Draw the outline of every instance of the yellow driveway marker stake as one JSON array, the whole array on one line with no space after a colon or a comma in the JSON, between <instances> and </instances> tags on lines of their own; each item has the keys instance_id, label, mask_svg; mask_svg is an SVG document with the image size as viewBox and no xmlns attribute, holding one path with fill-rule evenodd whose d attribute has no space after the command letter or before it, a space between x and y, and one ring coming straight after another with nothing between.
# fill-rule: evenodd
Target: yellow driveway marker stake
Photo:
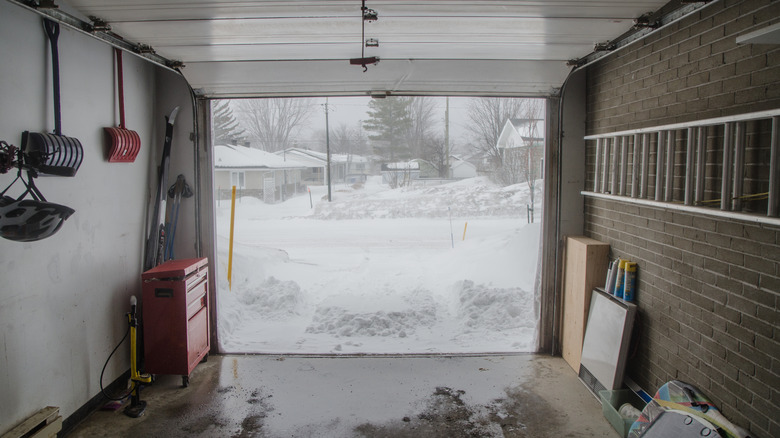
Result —
<instances>
[{"instance_id":1,"label":"yellow driveway marker stake","mask_svg":"<svg viewBox=\"0 0 780 438\"><path fill-rule=\"evenodd\" d=\"M229 285L229 290L232 290L232 266L233 244L234 230L235 208L236 188L235 184L232 188L231 211L230 228L229 247L229 251L228 274L227 274Z\"/></svg>"},{"instance_id":2,"label":"yellow driveway marker stake","mask_svg":"<svg viewBox=\"0 0 780 438\"><path fill-rule=\"evenodd\" d=\"M465 222L463 236L462 240L465 241L466 232L468 223L469 222Z\"/></svg>"}]
</instances>

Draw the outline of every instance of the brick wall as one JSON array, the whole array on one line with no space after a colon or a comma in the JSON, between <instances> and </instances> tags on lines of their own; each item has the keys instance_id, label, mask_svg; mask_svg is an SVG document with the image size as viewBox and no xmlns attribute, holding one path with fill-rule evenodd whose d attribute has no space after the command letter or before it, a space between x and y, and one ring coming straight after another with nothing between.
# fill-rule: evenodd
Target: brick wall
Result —
<instances>
[{"instance_id":1,"label":"brick wall","mask_svg":"<svg viewBox=\"0 0 780 438\"><path fill-rule=\"evenodd\" d=\"M744 113L780 107L780 85L779 81L780 49L775 45L736 45L735 37L780 22L780 2L769 0L753 0L740 2L720 0L714 2L693 16L680 21L609 57L588 70L588 98L589 134L599 134L616 130L658 125Z\"/></svg>"},{"instance_id":2,"label":"brick wall","mask_svg":"<svg viewBox=\"0 0 780 438\"><path fill-rule=\"evenodd\" d=\"M603 199L585 198L586 235L612 244L612 257L623 257L639 262L637 299L642 325L638 348L629 363L628 374L645 389L653 392L667 380L678 379L694 384L716 402L728 418L759 436L780 436L780 235L780 227L746 221L720 219L709 215L680 212ZM736 45L735 37L780 21L780 1L761 0L731 1L721 0L588 68L587 134L594 134L780 108L780 45ZM748 178L758 191L763 189L768 179L761 167L747 168ZM764 142L747 143L751 162L766 162ZM594 146L587 145L587 190L593 188ZM767 135L767 127L757 123L750 133L757 139ZM719 188L713 185L710 195L717 197ZM711 132L713 138L723 133Z\"/></svg>"}]
</instances>

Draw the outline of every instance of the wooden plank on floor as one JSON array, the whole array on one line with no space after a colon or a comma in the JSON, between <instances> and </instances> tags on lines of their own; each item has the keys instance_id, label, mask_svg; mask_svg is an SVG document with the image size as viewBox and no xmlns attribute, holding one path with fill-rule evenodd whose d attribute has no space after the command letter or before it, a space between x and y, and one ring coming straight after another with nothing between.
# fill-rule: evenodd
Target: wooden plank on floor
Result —
<instances>
[{"instance_id":1,"label":"wooden plank on floor","mask_svg":"<svg viewBox=\"0 0 780 438\"><path fill-rule=\"evenodd\" d=\"M48 437L55 436L61 430L62 424L62 418L59 414L59 408L50 406L42 409L18 425L2 436L2 438L29 438Z\"/></svg>"}]
</instances>

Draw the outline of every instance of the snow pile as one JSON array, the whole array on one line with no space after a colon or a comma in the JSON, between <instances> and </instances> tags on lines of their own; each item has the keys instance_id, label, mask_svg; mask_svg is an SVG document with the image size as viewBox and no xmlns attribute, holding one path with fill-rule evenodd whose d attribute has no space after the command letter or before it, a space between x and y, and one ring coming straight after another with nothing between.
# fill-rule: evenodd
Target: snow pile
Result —
<instances>
[{"instance_id":1,"label":"snow pile","mask_svg":"<svg viewBox=\"0 0 780 438\"><path fill-rule=\"evenodd\" d=\"M266 279L266 267L288 262L289 257L286 251L274 248L256 247L249 247L242 245L236 245L233 256L233 271L232 288L224 274L217 277L218 297L218 331L221 339L232 339L237 328L244 326L259 318L277 320L286 316L299 313L304 302L304 295L298 286L291 282L277 280L272 276ZM217 271L227 274L227 245L220 245Z\"/></svg>"},{"instance_id":2,"label":"snow pile","mask_svg":"<svg viewBox=\"0 0 780 438\"><path fill-rule=\"evenodd\" d=\"M281 281L270 276L266 281L251 289L245 289L237 294L237 300L240 305L244 306L248 312L254 313L263 318L277 319L300 314L300 309L304 302L304 295L298 284L293 281Z\"/></svg>"},{"instance_id":3,"label":"snow pile","mask_svg":"<svg viewBox=\"0 0 780 438\"><path fill-rule=\"evenodd\" d=\"M475 285L473 281L466 280L458 283L460 305L458 311L458 316L462 323L471 328L478 328L497 331L524 327L533 328L535 324L533 313L533 306L529 302L532 296L518 288L496 288L483 285Z\"/></svg>"},{"instance_id":4,"label":"snow pile","mask_svg":"<svg viewBox=\"0 0 780 438\"><path fill-rule=\"evenodd\" d=\"M404 218L438 218L451 216L458 217L510 216L526 217L526 202L529 192L528 184L516 184L505 188L492 183L486 176L463 181L426 187L423 182L417 181L411 186L399 188L378 193L345 188L340 188L332 202L318 203L311 218L332 220L355 219ZM539 192L536 199L542 199Z\"/></svg>"},{"instance_id":5,"label":"snow pile","mask_svg":"<svg viewBox=\"0 0 780 438\"><path fill-rule=\"evenodd\" d=\"M371 313L355 313L349 312L345 309L336 307L317 308L312 325L306 328L306 333L325 333L341 337L365 336L370 337L398 337L403 338L414 332L418 325L425 324L430 325L435 316L428 312L419 312L412 309L405 311L397 311L391 312L379 311Z\"/></svg>"},{"instance_id":6,"label":"snow pile","mask_svg":"<svg viewBox=\"0 0 780 438\"><path fill-rule=\"evenodd\" d=\"M327 305L318 307L315 312L312 323L306 329L306 333L324 333L340 337L393 337L404 338L415 333L418 328L432 326L437 320L437 310L428 293L428 301L417 306L400 306L405 307L398 310L375 310L370 312L350 310L344 307ZM424 291L415 291L420 295L426 295ZM411 300L398 300L402 302Z\"/></svg>"}]
</instances>

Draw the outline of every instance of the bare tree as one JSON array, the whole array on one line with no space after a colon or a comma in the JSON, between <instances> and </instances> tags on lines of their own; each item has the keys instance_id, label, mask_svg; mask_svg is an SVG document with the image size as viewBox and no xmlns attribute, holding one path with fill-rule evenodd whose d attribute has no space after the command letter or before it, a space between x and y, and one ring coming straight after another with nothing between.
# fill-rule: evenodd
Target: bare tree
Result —
<instances>
[{"instance_id":1,"label":"bare tree","mask_svg":"<svg viewBox=\"0 0 780 438\"><path fill-rule=\"evenodd\" d=\"M359 155L364 154L367 148L367 137L361 127L360 123L351 127L345 123L341 123L331 130L330 137L330 142L331 152L339 154L354 155Z\"/></svg>"},{"instance_id":2,"label":"bare tree","mask_svg":"<svg viewBox=\"0 0 780 438\"><path fill-rule=\"evenodd\" d=\"M284 149L290 146L293 135L308 119L315 108L314 99L302 98L269 98L267 99L251 99L241 100L238 105L241 111L241 119L251 137L256 140L262 150L273 152Z\"/></svg>"},{"instance_id":3,"label":"bare tree","mask_svg":"<svg viewBox=\"0 0 780 438\"><path fill-rule=\"evenodd\" d=\"M527 162L526 171L524 177L530 192L529 221L533 222L534 217L536 183L538 179L542 178L544 174L543 164L544 162L544 133L538 132L539 123L532 123L532 128L530 132L530 141L528 141ZM539 120L543 120L544 106L543 101L537 100L528 108L528 116L531 121Z\"/></svg>"},{"instance_id":4,"label":"bare tree","mask_svg":"<svg viewBox=\"0 0 780 438\"><path fill-rule=\"evenodd\" d=\"M417 96L408 98L409 102L408 110L409 118L408 130L406 134L407 141L413 157L422 157L425 153L426 143L430 141L435 123L436 109L434 100L428 97Z\"/></svg>"},{"instance_id":5,"label":"bare tree","mask_svg":"<svg viewBox=\"0 0 780 438\"><path fill-rule=\"evenodd\" d=\"M507 120L511 118L516 118L522 111L524 106L527 105L528 99L502 98L477 98L470 101L468 105L468 117L467 128L473 135L477 149L485 155L494 166L500 166L502 162L502 156L497 144L502 130Z\"/></svg>"},{"instance_id":6,"label":"bare tree","mask_svg":"<svg viewBox=\"0 0 780 438\"><path fill-rule=\"evenodd\" d=\"M449 171L448 165L449 161L447 156L448 152L444 137L439 136L435 137L431 136L426 139L423 149L422 158L430 163L437 171L439 177L444 178L448 177Z\"/></svg>"},{"instance_id":7,"label":"bare tree","mask_svg":"<svg viewBox=\"0 0 780 438\"><path fill-rule=\"evenodd\" d=\"M543 171L542 167L544 155L544 133L540 131L543 124L543 117L544 103L540 100L528 100L524 104L520 114L513 121L520 134L516 144L510 144L500 151L501 164L494 168L493 178L499 182L506 185L521 183L527 184L530 194L528 209L529 222L533 222L536 184L539 179L543 177Z\"/></svg>"}]
</instances>

